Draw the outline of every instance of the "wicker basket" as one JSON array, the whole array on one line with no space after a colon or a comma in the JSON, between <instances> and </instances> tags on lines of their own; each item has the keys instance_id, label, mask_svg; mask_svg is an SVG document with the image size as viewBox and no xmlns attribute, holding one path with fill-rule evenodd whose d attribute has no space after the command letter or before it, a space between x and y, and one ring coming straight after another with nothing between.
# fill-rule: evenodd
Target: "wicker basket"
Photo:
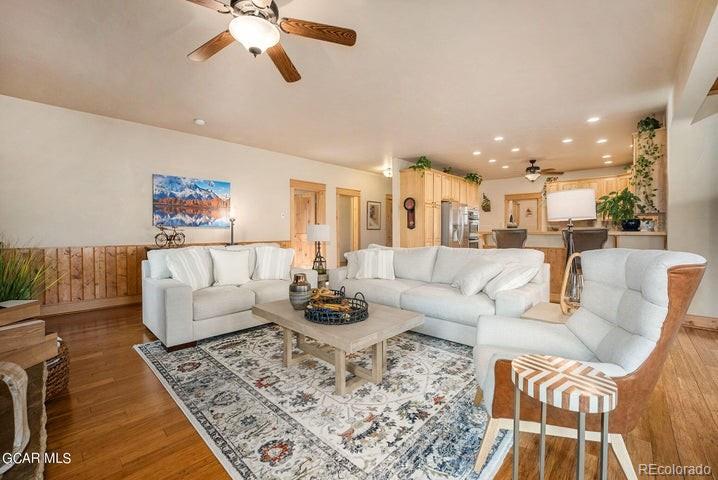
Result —
<instances>
[{"instance_id":1,"label":"wicker basket","mask_svg":"<svg viewBox=\"0 0 718 480\"><path fill-rule=\"evenodd\" d=\"M58 355L46 361L47 372L46 389L46 401L49 401L61 395L67 390L69 382L69 350L66 343L62 339L58 337Z\"/></svg>"}]
</instances>

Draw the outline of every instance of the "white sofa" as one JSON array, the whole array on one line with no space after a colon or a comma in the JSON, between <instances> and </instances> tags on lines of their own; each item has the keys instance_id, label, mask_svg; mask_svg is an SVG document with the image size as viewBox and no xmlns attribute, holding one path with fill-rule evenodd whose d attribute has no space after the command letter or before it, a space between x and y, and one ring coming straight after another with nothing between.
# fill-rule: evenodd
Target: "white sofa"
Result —
<instances>
[{"instance_id":1,"label":"white sofa","mask_svg":"<svg viewBox=\"0 0 718 480\"><path fill-rule=\"evenodd\" d=\"M433 336L473 346L476 338L476 326L480 315L492 315L519 316L537 303L550 301L550 276L549 265L544 263L544 255L541 251L529 249L478 249L441 247L394 248L394 280L378 279L347 279L347 267L329 270L329 284L332 289L345 288L347 295L352 296L359 292L363 293L368 301L398 308L415 311L425 315L425 324L414 330ZM506 265L516 263L539 266L539 271L529 283L519 288L499 292L493 301L483 292L465 297L458 289L451 286L454 276L468 261L477 257L483 257ZM387 248L370 244L370 248Z\"/></svg>"},{"instance_id":2,"label":"white sofa","mask_svg":"<svg viewBox=\"0 0 718 480\"><path fill-rule=\"evenodd\" d=\"M171 277L167 264L167 255L177 250L152 250L148 252L148 260L142 261L142 313L144 325L168 348L180 346L202 339L267 323L267 321L254 315L251 310L254 305L288 298L289 280L268 280L250 281L239 286L212 286L192 291L191 287ZM256 259L254 248L269 244L252 244L226 247L230 250L250 249L249 262L250 272L254 270ZM313 270L292 268L291 275L305 273L309 282L316 288L317 282L317 273ZM224 247L213 246L209 247L187 247L220 249Z\"/></svg>"}]
</instances>

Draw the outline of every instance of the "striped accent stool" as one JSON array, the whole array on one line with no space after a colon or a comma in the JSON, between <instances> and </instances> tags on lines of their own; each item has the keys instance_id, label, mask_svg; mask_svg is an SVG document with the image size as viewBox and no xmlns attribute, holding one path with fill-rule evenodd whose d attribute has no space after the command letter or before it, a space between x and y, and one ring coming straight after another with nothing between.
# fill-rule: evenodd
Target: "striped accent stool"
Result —
<instances>
[{"instance_id":1,"label":"striped accent stool","mask_svg":"<svg viewBox=\"0 0 718 480\"><path fill-rule=\"evenodd\" d=\"M558 408L575 412L592 413L602 413L611 411L615 408L617 401L617 386L613 380L598 370L581 362L554 356L538 355L531 354L522 356L512 361L512 380L522 392L544 403Z\"/></svg>"},{"instance_id":2,"label":"striped accent stool","mask_svg":"<svg viewBox=\"0 0 718 480\"><path fill-rule=\"evenodd\" d=\"M519 464L520 400L521 392L541 402L541 418L539 452L539 479L543 480L545 475L545 446L547 405L577 413L577 445L576 478L580 480L584 479L585 449L585 427L587 414L601 414L601 443L599 463L599 479L607 480L608 462L608 413L617 406L617 386L613 380L598 370L579 361L554 356L527 354L512 360L512 380L514 384L514 419L513 480L518 480Z\"/></svg>"}]
</instances>

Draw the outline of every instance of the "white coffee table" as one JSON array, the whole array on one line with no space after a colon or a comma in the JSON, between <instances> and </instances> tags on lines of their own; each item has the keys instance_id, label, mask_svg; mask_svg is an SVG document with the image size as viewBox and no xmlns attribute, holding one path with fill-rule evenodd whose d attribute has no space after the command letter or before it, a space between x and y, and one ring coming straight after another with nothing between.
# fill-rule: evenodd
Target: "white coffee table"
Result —
<instances>
[{"instance_id":1,"label":"white coffee table","mask_svg":"<svg viewBox=\"0 0 718 480\"><path fill-rule=\"evenodd\" d=\"M324 325L308 321L304 317L304 311L295 311L287 299L253 306L253 314L275 323L283 328L284 342L283 363L285 367L298 363L308 356L317 357L335 366L335 390L338 395L346 395L367 381L377 384L381 383L386 367L386 340L423 324L424 316L418 313L375 304L369 304L369 317L364 321L347 325ZM373 350L373 362L371 370L362 367L346 360L346 355L369 348ZM303 352L297 356L293 354L295 335L297 339L297 348ZM324 345L317 346L307 342L307 336ZM354 377L347 383L346 372L354 373Z\"/></svg>"}]
</instances>

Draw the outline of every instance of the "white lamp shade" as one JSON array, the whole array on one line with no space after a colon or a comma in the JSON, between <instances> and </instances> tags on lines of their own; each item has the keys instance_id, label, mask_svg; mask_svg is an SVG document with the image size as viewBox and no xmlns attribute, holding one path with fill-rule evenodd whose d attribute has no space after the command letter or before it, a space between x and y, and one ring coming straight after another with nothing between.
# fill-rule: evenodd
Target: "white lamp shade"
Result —
<instances>
[{"instance_id":1,"label":"white lamp shade","mask_svg":"<svg viewBox=\"0 0 718 480\"><path fill-rule=\"evenodd\" d=\"M311 225L307 225L307 240L313 242L320 241L330 241L330 229L329 225L317 224Z\"/></svg>"},{"instance_id":2,"label":"white lamp shade","mask_svg":"<svg viewBox=\"0 0 718 480\"><path fill-rule=\"evenodd\" d=\"M592 189L574 189L547 193L547 219L551 222L573 220L589 220L596 219L596 210L595 191Z\"/></svg>"}]
</instances>

